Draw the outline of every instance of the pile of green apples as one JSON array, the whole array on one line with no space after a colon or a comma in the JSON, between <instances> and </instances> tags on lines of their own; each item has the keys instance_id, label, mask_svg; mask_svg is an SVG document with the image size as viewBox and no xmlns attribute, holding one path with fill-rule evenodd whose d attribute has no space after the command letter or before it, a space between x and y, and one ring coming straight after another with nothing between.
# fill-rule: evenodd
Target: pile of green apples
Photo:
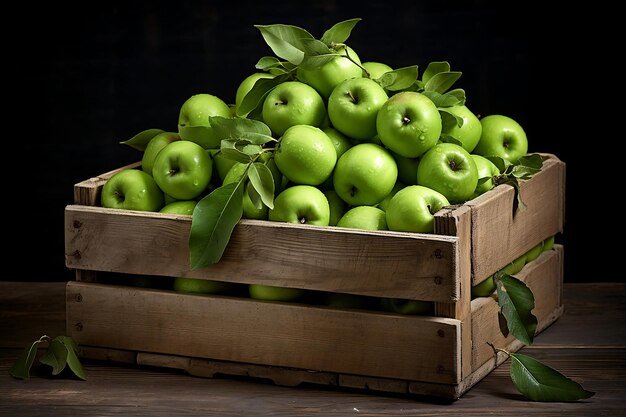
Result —
<instances>
[{"instance_id":1,"label":"pile of green apples","mask_svg":"<svg viewBox=\"0 0 626 417\"><path fill-rule=\"evenodd\" d=\"M461 74L450 70L448 62L431 62L419 79L416 66L394 69L382 62L360 60L358 53L344 43L358 18L335 25L319 40L313 39L300 48L292 35L276 40L288 30L295 31L293 26L275 25L258 27L278 57L264 57L238 87L233 98L221 98L206 92L195 94L182 103L177 122L178 131L148 130L125 142L142 152L141 167L122 171L112 176L101 190L102 207L193 215L198 202L226 184L243 181L244 190L240 218L256 219L329 227L433 233L435 213L443 207L468 201L490 190L501 171L491 160L496 157L511 165L527 154L528 142L524 129L513 118L499 114L478 117L465 103L465 91L450 88ZM216 121L245 119L263 124L271 135L253 155L253 166L264 165L262 172L256 169L255 174L271 173L271 196L259 199L259 190L249 169L249 163L224 150L223 130L216 129ZM255 298L293 300L302 296L301 290L253 285L249 294ZM206 286L203 292L217 292L229 287L210 281L201 282L180 278L177 288L183 291ZM320 42L332 53L314 54L308 49ZM408 311L405 304L386 300L387 309ZM236 152L241 155L247 150L243 147ZM302 48L304 58L296 55ZM248 131L246 138L256 137Z\"/></svg>"}]
</instances>

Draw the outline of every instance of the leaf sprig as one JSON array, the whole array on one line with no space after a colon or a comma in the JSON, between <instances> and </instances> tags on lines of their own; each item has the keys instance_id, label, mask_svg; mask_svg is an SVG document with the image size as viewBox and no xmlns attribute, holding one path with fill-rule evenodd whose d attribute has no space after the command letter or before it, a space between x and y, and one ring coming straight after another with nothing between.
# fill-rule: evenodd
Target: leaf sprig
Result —
<instances>
[{"instance_id":1,"label":"leaf sprig","mask_svg":"<svg viewBox=\"0 0 626 417\"><path fill-rule=\"evenodd\" d=\"M548 366L529 356L517 353L513 353L492 346L493 350L505 353L511 360L510 377L517 390L527 398L534 401L573 401L590 398L596 393L584 389L581 385ZM494 276L498 300L501 310L501 314L505 318L508 329L512 335L526 345L532 345L537 325L537 319L532 312L535 306L533 293L522 281L508 274L498 271Z\"/></svg>"},{"instance_id":2,"label":"leaf sprig","mask_svg":"<svg viewBox=\"0 0 626 417\"><path fill-rule=\"evenodd\" d=\"M514 216L518 211L523 211L526 207L522 199L520 188L520 181L527 180L540 171L543 165L544 157L539 154L527 154L514 163L510 163L500 157L494 156L486 156L486 158L493 162L501 173L493 177L494 187L501 184L507 184L512 186L515 191L515 196L513 208ZM479 179L479 184L490 179L489 177Z\"/></svg>"},{"instance_id":3,"label":"leaf sprig","mask_svg":"<svg viewBox=\"0 0 626 417\"><path fill-rule=\"evenodd\" d=\"M52 375L59 375L67 366L74 375L83 380L87 380L87 376L82 366L77 355L78 351L78 347L75 341L69 336L59 336L52 338L44 334L37 340L28 345L18 357L15 363L8 371L11 376L20 379L28 380L30 377L30 372L38 352L39 345L43 343L49 343L46 352L40 357L39 362L52 367Z\"/></svg>"},{"instance_id":4,"label":"leaf sprig","mask_svg":"<svg viewBox=\"0 0 626 417\"><path fill-rule=\"evenodd\" d=\"M216 189L199 201L194 209L189 239L190 261L191 269L199 269L216 263L221 259L234 228L243 215L243 198L245 189L253 204L259 209L263 204L272 210L277 180L267 164L269 160L262 157L274 149L264 145L276 141L271 135L271 131L268 126L257 120L238 118L210 117L209 121L217 136L221 138L220 151L224 157L246 165L242 175L237 181L224 184Z\"/></svg>"}]
</instances>

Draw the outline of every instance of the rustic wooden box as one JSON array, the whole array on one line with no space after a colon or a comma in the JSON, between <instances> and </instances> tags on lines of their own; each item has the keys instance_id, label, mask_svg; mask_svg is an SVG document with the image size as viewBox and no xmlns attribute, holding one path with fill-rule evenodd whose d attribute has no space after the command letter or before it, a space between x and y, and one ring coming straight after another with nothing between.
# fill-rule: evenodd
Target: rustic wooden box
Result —
<instances>
[{"instance_id":1,"label":"rustic wooden box","mask_svg":"<svg viewBox=\"0 0 626 417\"><path fill-rule=\"evenodd\" d=\"M523 345L511 336L504 336L499 326L497 301L492 297L471 300L471 288L548 237L563 231L565 164L553 155L548 155L541 172L520 186L526 209L513 215L514 190L505 184L467 203L442 210L436 215L435 234L375 232L249 220L239 222L220 263L201 270L189 271L187 241L192 219L187 216L99 208L100 187L118 169L75 185L75 204L65 208L65 249L67 267L75 269L77 280L67 284L67 333L78 341L84 357L184 369L192 375L211 376L222 374L268 378L281 385L296 385L303 382L399 393L431 395L457 399L506 358L495 354L489 344L516 352ZM100 272L176 277L183 276L247 284L252 283L335 292L430 301L435 303L434 316L415 316L297 303L271 302L229 296L193 295L98 282ZM528 284L535 296L539 332L551 324L562 313L563 246L557 245L526 266L517 276Z\"/></svg>"}]
</instances>

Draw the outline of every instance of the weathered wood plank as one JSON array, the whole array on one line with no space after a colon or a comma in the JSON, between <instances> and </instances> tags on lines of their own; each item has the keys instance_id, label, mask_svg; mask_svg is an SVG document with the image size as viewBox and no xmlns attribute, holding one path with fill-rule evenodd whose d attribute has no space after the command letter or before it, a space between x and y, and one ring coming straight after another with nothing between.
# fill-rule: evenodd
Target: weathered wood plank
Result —
<instances>
[{"instance_id":1,"label":"weathered wood plank","mask_svg":"<svg viewBox=\"0 0 626 417\"><path fill-rule=\"evenodd\" d=\"M528 264L524 268L516 277L526 283L533 293L535 300L535 308L532 312L538 319L537 333L541 331L554 322L562 313L561 299L562 285L562 275L563 247L555 244L555 250L542 253L536 260ZM477 298L472 301L472 332L473 342L472 369L477 370L490 360L495 367L494 358L494 352L490 344L496 347L513 351L522 347L512 335L505 336L500 329L498 315L500 308L494 296Z\"/></svg>"},{"instance_id":2,"label":"weathered wood plank","mask_svg":"<svg viewBox=\"0 0 626 417\"><path fill-rule=\"evenodd\" d=\"M458 299L457 284L457 257L458 237L382 231L363 231L332 227L321 227L244 219L236 226L224 255L218 264L199 270L189 270L188 236L191 225L191 216L139 212L81 206L67 206L65 212L65 237L66 265L71 268L136 274L195 277L242 283L251 283L327 291L430 301L454 302Z\"/></svg>"},{"instance_id":3,"label":"weathered wood plank","mask_svg":"<svg viewBox=\"0 0 626 417\"><path fill-rule=\"evenodd\" d=\"M68 333L82 345L205 358L220 360L297 368L305 370L351 374L362 374L378 377L453 383L459 378L456 366L458 355L459 321L451 319L352 311L282 303L263 302L229 297L194 296L171 292L72 282L67 284Z\"/></svg>"},{"instance_id":4,"label":"weathered wood plank","mask_svg":"<svg viewBox=\"0 0 626 417\"><path fill-rule=\"evenodd\" d=\"M461 352L458 365L461 372L460 379L466 378L472 371L471 359L472 355L472 338L471 289L472 282L471 269L471 240L472 226L471 209L467 206L461 206L457 208L441 210L435 221L435 233L457 236L459 240L458 249L457 268L459 272L457 281L459 297L458 301L454 303L435 303L435 316L456 318L461 321L461 333L460 338Z\"/></svg>"},{"instance_id":5,"label":"weathered wood plank","mask_svg":"<svg viewBox=\"0 0 626 417\"><path fill-rule=\"evenodd\" d=\"M565 200L565 164L553 155L547 155L543 169L529 180L521 182L521 197L527 208L513 215L514 189L508 185L501 185L465 204L472 208L472 261L473 285L477 284L529 250L543 240L562 231L563 225Z\"/></svg>"}]
</instances>

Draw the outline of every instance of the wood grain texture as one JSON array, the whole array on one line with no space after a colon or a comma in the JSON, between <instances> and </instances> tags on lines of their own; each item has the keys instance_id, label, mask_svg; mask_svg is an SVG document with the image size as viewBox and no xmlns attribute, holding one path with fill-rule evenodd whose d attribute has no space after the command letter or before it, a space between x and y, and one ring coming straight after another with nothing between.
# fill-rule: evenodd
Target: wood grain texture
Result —
<instances>
[{"instance_id":1,"label":"wood grain texture","mask_svg":"<svg viewBox=\"0 0 626 417\"><path fill-rule=\"evenodd\" d=\"M354 415L383 416L476 416L495 415L518 416L623 416L626 393L626 330L622 324L626 315L626 283L593 283L565 283L563 295L564 314L555 324L537 336L533 346L523 348L520 352L530 355L562 372L597 394L588 400L570 403L535 403L525 400L516 390L510 379L508 360L491 372L457 401L449 402L427 397L384 394L335 386L323 387L312 385L289 388L258 380L237 377L195 378L179 371L147 366L132 366L92 360L83 360L89 379L85 382L66 376L51 378L45 371L37 371L27 383L8 377L7 371L19 353L19 349L0 348L0 416L40 417L45 415L72 416L150 416L154 417L187 416L231 416L252 415L275 416L331 416ZM60 315L64 312L64 283L36 283L6 282L5 291L0 291L0 310L6 305L20 306L9 318L26 333L38 333L39 320L35 311L31 311L29 297L36 295L56 306L49 314ZM0 326L6 327L6 316L0 314ZM7 335L10 343L22 346Z\"/></svg>"},{"instance_id":2,"label":"wood grain texture","mask_svg":"<svg viewBox=\"0 0 626 417\"><path fill-rule=\"evenodd\" d=\"M234 297L194 296L172 292L70 282L67 286L67 332L82 345L148 352L295 368L308 370L444 383L454 383L460 379L457 368L459 340L459 321L451 319L353 311L284 303L264 302Z\"/></svg>"},{"instance_id":3,"label":"wood grain texture","mask_svg":"<svg viewBox=\"0 0 626 417\"><path fill-rule=\"evenodd\" d=\"M363 231L332 227L321 227L244 219L236 226L223 257L219 263L201 270L189 271L188 237L191 225L190 216L120 210L81 206L67 206L65 212L65 258L67 267L82 270L107 271L172 277L183 276L243 283L249 283L376 296L434 301L453 302L458 300L457 237L382 231Z\"/></svg>"},{"instance_id":4,"label":"wood grain texture","mask_svg":"<svg viewBox=\"0 0 626 417\"><path fill-rule=\"evenodd\" d=\"M563 295L564 314L555 324L537 336L532 347L524 347L521 351L555 368L597 394L588 400L569 403L535 403L525 400L516 390L510 379L508 360L491 372L457 401L451 402L428 397L397 395L332 386L305 385L293 388L279 386L259 379L239 377L193 378L184 372L149 366L133 366L85 359L84 364L89 380L85 382L66 376L51 378L47 369L37 369L28 382L13 380L6 373L19 353L19 349L0 348L0 416L40 417L45 415L74 416L133 416L140 417L261 415L266 416L334 416L349 415L398 416L433 415L460 416L505 415L510 416L618 416L626 414L623 400L626 396L626 333L622 324L626 315L626 283L565 283ZM64 307L64 284L57 282L34 291L32 283L6 282L6 291L0 292L0 306L6 305L6 299L28 310L16 310L11 319L27 333L38 326L38 318L29 312L29 294L50 300L56 307L50 314L61 315Z\"/></svg>"},{"instance_id":5,"label":"wood grain texture","mask_svg":"<svg viewBox=\"0 0 626 417\"><path fill-rule=\"evenodd\" d=\"M515 276L526 284L533 293L535 300L535 307L532 312L538 319L537 333L541 331L554 322L562 313L561 297L562 289L562 279L563 246L555 245L555 250L543 252L535 261L528 264ZM472 369L477 370L488 362L495 364L494 352L490 344L498 348L514 351L523 346L511 334L505 335L500 328L498 317L500 309L494 294L490 297L481 297L472 301L472 336L473 340Z\"/></svg>"},{"instance_id":6,"label":"wood grain texture","mask_svg":"<svg viewBox=\"0 0 626 417\"><path fill-rule=\"evenodd\" d=\"M465 204L472 208L472 261L473 285L477 284L528 251L546 238L555 235L563 230L565 199L565 164L553 155L547 155L542 170L529 180L520 182L520 193L526 208L514 213L513 206L515 200L513 186L501 185Z\"/></svg>"}]
</instances>

